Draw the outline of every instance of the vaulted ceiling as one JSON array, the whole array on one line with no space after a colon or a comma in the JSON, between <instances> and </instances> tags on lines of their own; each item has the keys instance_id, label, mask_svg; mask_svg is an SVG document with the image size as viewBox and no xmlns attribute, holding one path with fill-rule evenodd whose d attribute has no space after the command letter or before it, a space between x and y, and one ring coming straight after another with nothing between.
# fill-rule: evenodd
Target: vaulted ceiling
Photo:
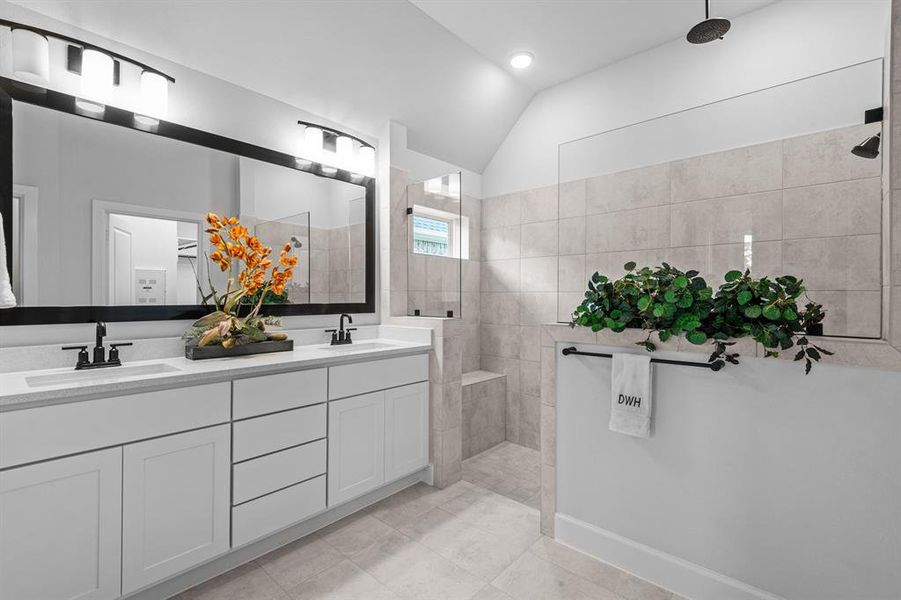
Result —
<instances>
[{"instance_id":1,"label":"vaulted ceiling","mask_svg":"<svg viewBox=\"0 0 901 600\"><path fill-rule=\"evenodd\" d=\"M536 91L677 38L703 16L703 0L412 0L350 0L256 1L156 0L152 2L99 2L95 0L14 0L16 4L261 93L375 136L389 118L407 126L409 147L481 173ZM713 0L714 12L731 17L768 3L772 0ZM534 66L525 72L513 72L507 61L510 53L523 48L535 54Z\"/></svg>"}]
</instances>

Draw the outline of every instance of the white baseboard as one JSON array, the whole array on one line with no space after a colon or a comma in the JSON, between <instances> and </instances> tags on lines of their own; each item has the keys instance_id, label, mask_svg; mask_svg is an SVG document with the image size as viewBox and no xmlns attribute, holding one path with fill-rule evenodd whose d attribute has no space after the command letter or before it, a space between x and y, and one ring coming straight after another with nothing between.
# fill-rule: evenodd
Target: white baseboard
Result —
<instances>
[{"instance_id":1,"label":"white baseboard","mask_svg":"<svg viewBox=\"0 0 901 600\"><path fill-rule=\"evenodd\" d=\"M581 551L691 600L786 600L781 597L721 574L577 519L558 513L555 517L555 537L557 541Z\"/></svg>"}]
</instances>

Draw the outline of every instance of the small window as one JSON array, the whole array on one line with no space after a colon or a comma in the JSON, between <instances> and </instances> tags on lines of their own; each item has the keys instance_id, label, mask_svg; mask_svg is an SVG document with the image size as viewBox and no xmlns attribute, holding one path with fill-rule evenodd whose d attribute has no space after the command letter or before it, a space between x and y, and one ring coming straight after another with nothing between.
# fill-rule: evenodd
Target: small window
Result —
<instances>
[{"instance_id":1,"label":"small window","mask_svg":"<svg viewBox=\"0 0 901 600\"><path fill-rule=\"evenodd\" d=\"M417 254L423 254L437 256L452 256L452 229L450 221L438 218L415 215L413 219L413 252Z\"/></svg>"}]
</instances>

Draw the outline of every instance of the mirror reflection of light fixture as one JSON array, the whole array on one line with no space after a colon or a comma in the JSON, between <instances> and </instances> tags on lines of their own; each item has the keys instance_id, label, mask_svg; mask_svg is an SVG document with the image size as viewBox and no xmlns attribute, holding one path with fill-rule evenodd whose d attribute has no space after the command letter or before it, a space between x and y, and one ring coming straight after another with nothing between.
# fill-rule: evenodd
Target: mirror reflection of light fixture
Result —
<instances>
[{"instance_id":1,"label":"mirror reflection of light fixture","mask_svg":"<svg viewBox=\"0 0 901 600\"><path fill-rule=\"evenodd\" d=\"M337 137L336 144L337 166L346 170L352 170L354 149L354 142L352 138L343 135Z\"/></svg>"},{"instance_id":2,"label":"mirror reflection of light fixture","mask_svg":"<svg viewBox=\"0 0 901 600\"><path fill-rule=\"evenodd\" d=\"M81 77L81 95L75 103L82 109L88 112L96 113L103 112L112 95L113 87L114 65L113 58L108 54L92 49L85 49L82 54Z\"/></svg>"},{"instance_id":3,"label":"mirror reflection of light fixture","mask_svg":"<svg viewBox=\"0 0 901 600\"><path fill-rule=\"evenodd\" d=\"M135 116L136 120L145 124L152 125L158 124L158 121L166 118L168 109L168 80L160 74L155 72L144 70L141 75L139 108Z\"/></svg>"},{"instance_id":4,"label":"mirror reflection of light fixture","mask_svg":"<svg viewBox=\"0 0 901 600\"><path fill-rule=\"evenodd\" d=\"M14 76L29 83L38 84L45 84L49 82L49 41L44 35L25 29L12 29L11 34L12 46L13 72Z\"/></svg>"},{"instance_id":5,"label":"mirror reflection of light fixture","mask_svg":"<svg viewBox=\"0 0 901 600\"><path fill-rule=\"evenodd\" d=\"M375 149L371 146L361 146L359 153L359 171L363 174L372 177L375 175Z\"/></svg>"}]
</instances>

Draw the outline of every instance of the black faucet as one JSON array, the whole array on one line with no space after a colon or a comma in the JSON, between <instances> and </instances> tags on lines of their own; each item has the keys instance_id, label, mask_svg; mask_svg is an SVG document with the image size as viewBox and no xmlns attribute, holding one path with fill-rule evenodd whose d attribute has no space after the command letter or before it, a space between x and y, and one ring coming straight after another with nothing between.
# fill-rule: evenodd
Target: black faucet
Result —
<instances>
[{"instance_id":1,"label":"black faucet","mask_svg":"<svg viewBox=\"0 0 901 600\"><path fill-rule=\"evenodd\" d=\"M356 330L356 328L349 328L345 329L344 324L346 318L349 325L353 323L352 317L348 314L344 313L340 315L339 325L339 329L327 329L326 332L332 333L330 345L352 344L351 332Z\"/></svg>"},{"instance_id":2,"label":"black faucet","mask_svg":"<svg viewBox=\"0 0 901 600\"><path fill-rule=\"evenodd\" d=\"M105 323L101 321L96 322L95 339L95 346L93 349L93 361L89 360L89 355L87 351L87 346L68 346L61 348L64 350L78 350L78 357L75 369L77 370L118 366L122 364L119 356L119 352L118 348L122 346L132 346L131 342L110 343L109 359L107 359L103 340L107 333Z\"/></svg>"}]
</instances>

